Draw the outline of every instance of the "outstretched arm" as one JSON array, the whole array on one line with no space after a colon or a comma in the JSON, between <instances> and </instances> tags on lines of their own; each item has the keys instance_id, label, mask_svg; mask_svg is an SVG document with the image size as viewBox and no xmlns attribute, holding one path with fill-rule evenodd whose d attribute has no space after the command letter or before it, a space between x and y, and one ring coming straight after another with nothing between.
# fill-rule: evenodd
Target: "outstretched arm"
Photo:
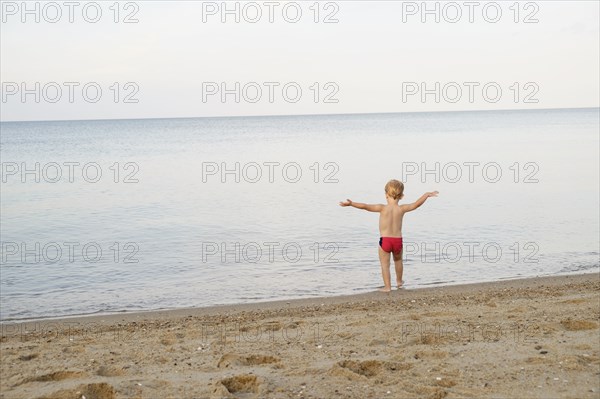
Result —
<instances>
[{"instance_id":1,"label":"outstretched arm","mask_svg":"<svg viewBox=\"0 0 600 399\"><path fill-rule=\"evenodd\" d=\"M414 210L418 208L425 203L428 198L431 197L436 197L439 193L438 191L434 191L432 192L428 192L422 195L418 200L411 204L403 205L402 206L405 212L409 212Z\"/></svg>"},{"instance_id":2,"label":"outstretched arm","mask_svg":"<svg viewBox=\"0 0 600 399\"><path fill-rule=\"evenodd\" d=\"M344 207L351 206L358 209L363 209L372 212L380 212L384 206L380 204L367 204L354 202L349 199L346 199L348 200L339 203L340 206Z\"/></svg>"}]
</instances>

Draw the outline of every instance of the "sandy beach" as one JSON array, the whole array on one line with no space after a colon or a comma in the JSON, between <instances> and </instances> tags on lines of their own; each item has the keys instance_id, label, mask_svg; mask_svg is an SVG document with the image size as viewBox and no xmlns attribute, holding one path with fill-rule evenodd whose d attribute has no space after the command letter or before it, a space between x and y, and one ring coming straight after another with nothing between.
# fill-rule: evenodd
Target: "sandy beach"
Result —
<instances>
[{"instance_id":1,"label":"sandy beach","mask_svg":"<svg viewBox=\"0 0 600 399\"><path fill-rule=\"evenodd\" d=\"M396 290L388 294L376 292L361 295L164 311L81 317L3 324L1 343L1 398L392 398L600 398L600 275L586 274L407 290Z\"/></svg>"}]
</instances>

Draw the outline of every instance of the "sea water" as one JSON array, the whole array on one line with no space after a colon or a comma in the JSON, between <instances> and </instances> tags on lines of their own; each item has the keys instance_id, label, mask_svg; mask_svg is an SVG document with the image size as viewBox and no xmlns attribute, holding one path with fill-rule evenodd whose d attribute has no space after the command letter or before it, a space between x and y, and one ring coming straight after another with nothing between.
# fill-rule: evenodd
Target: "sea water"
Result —
<instances>
[{"instance_id":1,"label":"sea water","mask_svg":"<svg viewBox=\"0 0 600 399\"><path fill-rule=\"evenodd\" d=\"M382 286L378 249L378 214L337 205L342 200L384 204L384 185L390 178L405 181L404 204L417 200L424 192L437 190L441 193L404 218L404 288L599 271L599 109L559 109L554 110L168 119L29 122L1 123L1 154L2 158L0 300L2 321L83 314L192 307L368 292Z\"/></svg>"}]
</instances>

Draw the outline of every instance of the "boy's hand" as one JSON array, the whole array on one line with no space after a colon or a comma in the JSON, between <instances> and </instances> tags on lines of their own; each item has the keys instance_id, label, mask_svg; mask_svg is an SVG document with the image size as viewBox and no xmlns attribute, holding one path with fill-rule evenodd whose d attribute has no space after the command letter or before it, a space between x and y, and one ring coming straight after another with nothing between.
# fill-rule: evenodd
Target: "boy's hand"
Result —
<instances>
[{"instance_id":1,"label":"boy's hand","mask_svg":"<svg viewBox=\"0 0 600 399\"><path fill-rule=\"evenodd\" d=\"M438 191L434 191L432 192L428 192L427 195L429 197L438 197L436 196L440 193Z\"/></svg>"},{"instance_id":2,"label":"boy's hand","mask_svg":"<svg viewBox=\"0 0 600 399\"><path fill-rule=\"evenodd\" d=\"M347 200L343 202L339 202L339 205L343 207L351 206L352 205L352 201L349 199L347 199Z\"/></svg>"}]
</instances>

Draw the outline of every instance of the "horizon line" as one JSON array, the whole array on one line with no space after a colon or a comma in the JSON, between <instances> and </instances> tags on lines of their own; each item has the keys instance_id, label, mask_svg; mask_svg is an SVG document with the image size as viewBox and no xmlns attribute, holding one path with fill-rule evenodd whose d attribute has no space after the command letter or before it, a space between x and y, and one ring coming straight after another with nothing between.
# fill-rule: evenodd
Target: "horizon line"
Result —
<instances>
[{"instance_id":1,"label":"horizon line","mask_svg":"<svg viewBox=\"0 0 600 399\"><path fill-rule=\"evenodd\" d=\"M23 120L0 120L0 123L16 123L39 122L84 122L113 121L151 120L180 119L212 119L235 118L258 118L281 117L298 117L321 116L339 116L362 115L382 115L405 114L449 113L486 112L509 112L532 111L572 110L600 109L600 106L590 107L571 107L549 108L521 109L503 109L481 110L467 110L445 111L416 111L394 112L366 112L350 113L296 114L276 114L254 115L209 116L189 116L167 117L126 118L110 118L88 119L57 119Z\"/></svg>"}]
</instances>

